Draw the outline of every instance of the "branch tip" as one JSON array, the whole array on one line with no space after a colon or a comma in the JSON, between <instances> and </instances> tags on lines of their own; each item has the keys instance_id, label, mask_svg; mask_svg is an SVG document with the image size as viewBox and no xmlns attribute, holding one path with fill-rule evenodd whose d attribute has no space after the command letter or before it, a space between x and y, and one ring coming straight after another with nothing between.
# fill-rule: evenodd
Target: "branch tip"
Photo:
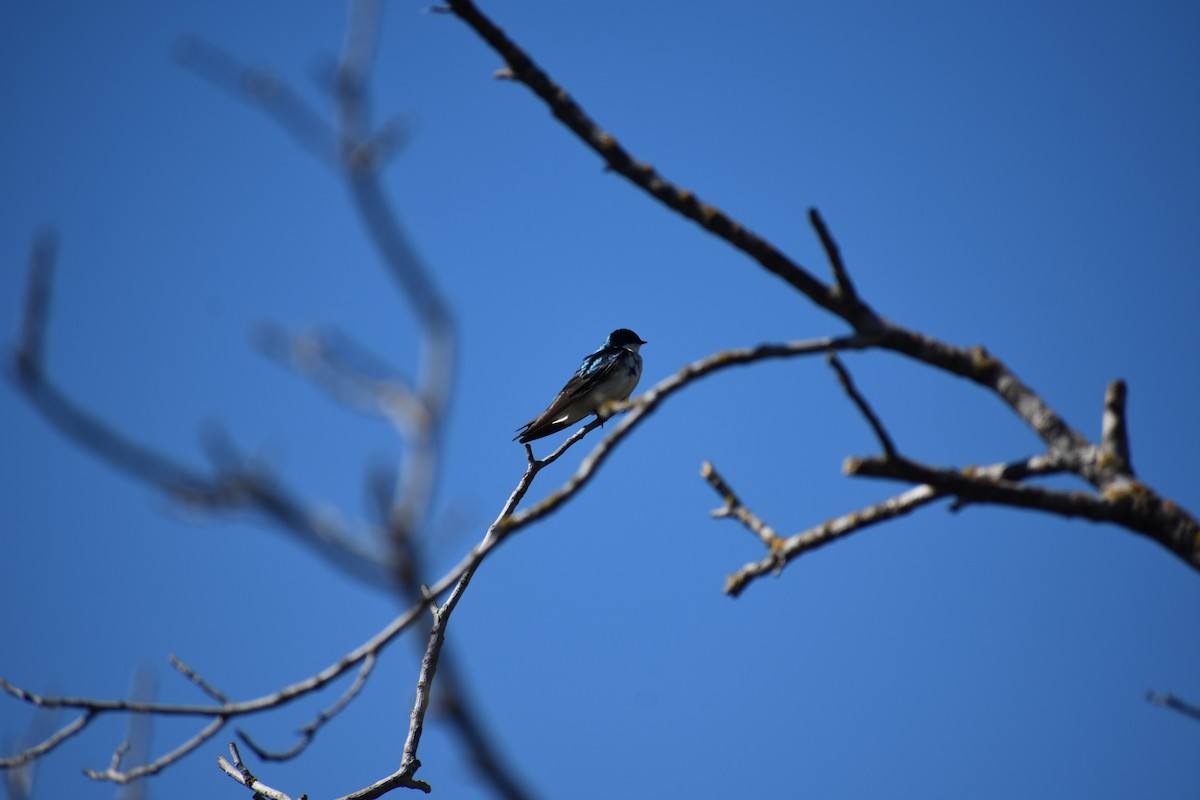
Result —
<instances>
[{"instance_id":1,"label":"branch tip","mask_svg":"<svg viewBox=\"0 0 1200 800\"><path fill-rule=\"evenodd\" d=\"M1128 434L1126 410L1127 388L1125 381L1121 379L1114 379L1106 388L1102 418L1101 446L1104 452L1114 463L1110 465L1116 471L1127 476L1134 476L1131 458Z\"/></svg>"},{"instance_id":2,"label":"branch tip","mask_svg":"<svg viewBox=\"0 0 1200 800\"><path fill-rule=\"evenodd\" d=\"M849 276L837 244L821 215L816 207L810 207L808 214L810 223L816 232L828 259L835 283L835 292L838 298L849 305L856 306L860 304L857 292Z\"/></svg>"}]
</instances>

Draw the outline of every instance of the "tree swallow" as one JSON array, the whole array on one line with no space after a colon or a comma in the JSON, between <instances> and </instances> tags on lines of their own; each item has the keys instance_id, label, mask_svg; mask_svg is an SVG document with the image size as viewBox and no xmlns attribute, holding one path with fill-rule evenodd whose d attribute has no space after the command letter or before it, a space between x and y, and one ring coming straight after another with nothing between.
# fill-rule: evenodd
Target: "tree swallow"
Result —
<instances>
[{"instance_id":1,"label":"tree swallow","mask_svg":"<svg viewBox=\"0 0 1200 800\"><path fill-rule=\"evenodd\" d=\"M514 439L524 444L560 431L591 414L599 414L599 409L608 401L622 401L628 398L637 384L642 370L642 359L639 353L640 346L646 343L631 330L622 328L610 333L601 348L584 358L579 368L544 412L518 429L518 434Z\"/></svg>"}]
</instances>

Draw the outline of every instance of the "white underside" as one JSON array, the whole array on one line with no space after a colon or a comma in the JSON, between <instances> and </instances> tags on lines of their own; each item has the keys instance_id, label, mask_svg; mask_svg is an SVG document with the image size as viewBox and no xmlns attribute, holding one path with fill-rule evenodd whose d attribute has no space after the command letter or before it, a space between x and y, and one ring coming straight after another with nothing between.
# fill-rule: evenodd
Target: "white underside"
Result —
<instances>
[{"instance_id":1,"label":"white underside","mask_svg":"<svg viewBox=\"0 0 1200 800\"><path fill-rule=\"evenodd\" d=\"M596 412L601 406L610 401L627 399L638 383L639 375L626 375L622 381L609 381L605 385L598 387L573 403L566 409L564 414L554 420L554 424L570 425Z\"/></svg>"}]
</instances>

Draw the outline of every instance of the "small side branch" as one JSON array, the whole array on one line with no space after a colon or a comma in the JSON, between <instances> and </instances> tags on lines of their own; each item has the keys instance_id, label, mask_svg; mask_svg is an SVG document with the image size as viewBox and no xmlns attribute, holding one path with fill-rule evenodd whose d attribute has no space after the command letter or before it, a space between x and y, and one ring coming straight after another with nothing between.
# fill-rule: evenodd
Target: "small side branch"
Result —
<instances>
[{"instance_id":1,"label":"small side branch","mask_svg":"<svg viewBox=\"0 0 1200 800\"><path fill-rule=\"evenodd\" d=\"M261 782L254 776L243 762L237 747L236 743L230 742L228 746L232 759L232 763L222 756L218 756L218 766L230 777L239 783L253 791L255 800L263 798L270 800L293 800L290 796ZM306 800L307 795L301 795L296 800Z\"/></svg>"},{"instance_id":2,"label":"small side branch","mask_svg":"<svg viewBox=\"0 0 1200 800\"><path fill-rule=\"evenodd\" d=\"M124 785L141 778L156 774L191 753L218 733L228 722L228 716L217 716L198 732L173 750L150 763L127 770L120 769L121 760L128 748L128 744L123 744L115 751L109 767L104 770L94 770L85 768L84 772L88 777L98 781L109 781L118 785Z\"/></svg>"},{"instance_id":3,"label":"small side branch","mask_svg":"<svg viewBox=\"0 0 1200 800\"><path fill-rule=\"evenodd\" d=\"M725 503L722 507L711 512L714 518L731 517L740 522L772 552L778 550L782 544L782 540L775 531L746 506L742 502L710 462L706 461L702 464L701 475L713 488Z\"/></svg>"},{"instance_id":4,"label":"small side branch","mask_svg":"<svg viewBox=\"0 0 1200 800\"><path fill-rule=\"evenodd\" d=\"M828 362L837 374L839 382L852 401L869 423L881 445L886 456L890 458L896 456L896 450L888 433L865 399L855 386L848 371L834 352L830 352L827 357Z\"/></svg>"},{"instance_id":5,"label":"small side branch","mask_svg":"<svg viewBox=\"0 0 1200 800\"><path fill-rule=\"evenodd\" d=\"M1123 380L1117 379L1109 384L1105 393L1101 441L1102 450L1116 462L1112 465L1114 469L1129 476L1134 476L1130 452L1126 414L1127 387Z\"/></svg>"},{"instance_id":6,"label":"small side branch","mask_svg":"<svg viewBox=\"0 0 1200 800\"><path fill-rule=\"evenodd\" d=\"M375 653L370 653L364 659L352 684L338 699L335 703L320 712L317 716L298 731L300 738L292 747L281 751L272 751L261 747L244 731L238 728L238 735L246 745L252 749L257 757L265 761L284 761L292 759L302 753L314 739L316 734L321 728L349 705L362 690L376 663Z\"/></svg>"},{"instance_id":7,"label":"small side branch","mask_svg":"<svg viewBox=\"0 0 1200 800\"><path fill-rule=\"evenodd\" d=\"M172 653L168 658L171 665L182 675L197 686L203 692L218 702L226 705L229 701L227 696L212 686L192 668Z\"/></svg>"},{"instance_id":8,"label":"small side branch","mask_svg":"<svg viewBox=\"0 0 1200 800\"><path fill-rule=\"evenodd\" d=\"M835 283L835 292L848 304L856 306L860 304L859 297L846 268L838 246L818 210L814 207L809 209L809 221L816 232L828 259Z\"/></svg>"},{"instance_id":9,"label":"small side branch","mask_svg":"<svg viewBox=\"0 0 1200 800\"><path fill-rule=\"evenodd\" d=\"M21 332L16 355L18 370L24 380L35 381L42 373L44 362L44 346L58 242L56 232L47 229L35 237L29 257L28 276L21 323Z\"/></svg>"},{"instance_id":10,"label":"small side branch","mask_svg":"<svg viewBox=\"0 0 1200 800\"><path fill-rule=\"evenodd\" d=\"M800 556L850 534L908 514L937 500L952 495L949 491L930 485L919 485L903 493L862 509L838 517L784 539L761 560L747 564L727 578L724 589L725 593L736 597L753 581L772 573L778 574L784 566ZM1047 456L1035 456L1026 460L975 468L974 473L982 479L1016 481L1036 475L1046 475L1063 471L1062 465Z\"/></svg>"},{"instance_id":11,"label":"small side branch","mask_svg":"<svg viewBox=\"0 0 1200 800\"><path fill-rule=\"evenodd\" d=\"M945 495L927 486L921 486L872 506L833 519L784 539L770 554L759 561L747 564L727 578L723 591L730 596L737 597L752 581L772 573L778 574L786 564L803 554L855 532L891 519L907 514Z\"/></svg>"},{"instance_id":12,"label":"small side branch","mask_svg":"<svg viewBox=\"0 0 1200 800\"><path fill-rule=\"evenodd\" d=\"M1200 707L1187 702L1170 693L1160 693L1148 691L1145 699L1150 703L1157 706L1171 709L1200 722Z\"/></svg>"},{"instance_id":13,"label":"small side branch","mask_svg":"<svg viewBox=\"0 0 1200 800\"><path fill-rule=\"evenodd\" d=\"M52 750L64 741L84 729L93 719L97 714L89 709L82 714L40 742L18 752L11 756L0 758L0 769L9 769L23 766L33 761Z\"/></svg>"}]
</instances>

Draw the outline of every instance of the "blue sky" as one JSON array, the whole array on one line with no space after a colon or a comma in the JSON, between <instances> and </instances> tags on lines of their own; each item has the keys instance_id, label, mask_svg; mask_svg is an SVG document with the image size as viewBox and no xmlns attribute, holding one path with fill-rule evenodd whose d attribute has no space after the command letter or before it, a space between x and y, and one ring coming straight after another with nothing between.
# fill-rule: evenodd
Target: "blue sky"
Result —
<instances>
[{"instance_id":1,"label":"blue sky","mask_svg":"<svg viewBox=\"0 0 1200 800\"><path fill-rule=\"evenodd\" d=\"M480 572L455 616L449 637L480 714L528 787L540 797L1193 797L1200 725L1143 701L1151 687L1200 701L1200 576L1161 549L1122 530L998 509L936 507L810 554L733 601L720 593L724 576L761 555L758 543L734 523L708 519L716 499L697 472L710 459L759 515L786 534L887 497L903 487L841 477L842 458L878 447L820 359L764 364L708 378L670 401L623 444L583 496L501 548ZM1141 478L1188 508L1200 509L1195 467L1200 226L1200 9L1193 3L648 3L485 3L498 22L636 155L765 236L823 277L824 261L804 214L817 205L836 234L861 293L888 318L959 344L986 344L1085 434L1097 435L1104 384L1118 376L1129 381L1133 460ZM37 2L1 7L0 300L6 348L14 344L30 238L49 222L62 236L48 366L67 391L119 429L201 468L200 428L217 421L314 505L352 518L367 515L363 478L369 465L394 462L402 449L385 423L347 412L255 351L247 332L267 320L301 331L332 324L411 373L417 327L371 247L338 178L299 150L271 121L171 63L172 44L194 33L278 74L327 109L311 77L338 52L345 16L341 4ZM499 59L460 22L402 2L388 6L372 94L377 112L402 120L409 140L385 179L403 222L454 306L462 349L430 549L440 571L478 540L518 480L525 460L511 430L541 410L577 364L613 327L630 326L646 339L644 387L720 348L841 333L842 327L739 254L610 175L523 87L491 79ZM174 652L233 697L252 697L316 672L395 615L396 600L356 584L253 517L201 519L101 464L52 431L8 383L0 391L4 507L0 600L7 612L0 675L32 690L123 697L139 666L157 675L161 700L201 699L166 663ZM895 357L865 353L845 361L905 453L948 466L1015 459L1037 452L1037 441L995 398ZM323 730L300 763L258 769L268 783L316 798L344 794L392 771L400 755L416 673L415 645L393 646L356 704ZM104 719L43 762L36 797L112 797L79 770L105 766L125 727ZM151 797L212 798L239 791L213 765L225 735L151 783ZM435 723L421 751L423 776L441 797L486 797L452 740ZM338 690L243 725L279 748ZM0 738L11 743L29 726L29 708L0 699ZM558 486L586 450L580 447L541 475L530 500ZM156 725L153 752L162 754L199 726L172 721Z\"/></svg>"}]
</instances>

